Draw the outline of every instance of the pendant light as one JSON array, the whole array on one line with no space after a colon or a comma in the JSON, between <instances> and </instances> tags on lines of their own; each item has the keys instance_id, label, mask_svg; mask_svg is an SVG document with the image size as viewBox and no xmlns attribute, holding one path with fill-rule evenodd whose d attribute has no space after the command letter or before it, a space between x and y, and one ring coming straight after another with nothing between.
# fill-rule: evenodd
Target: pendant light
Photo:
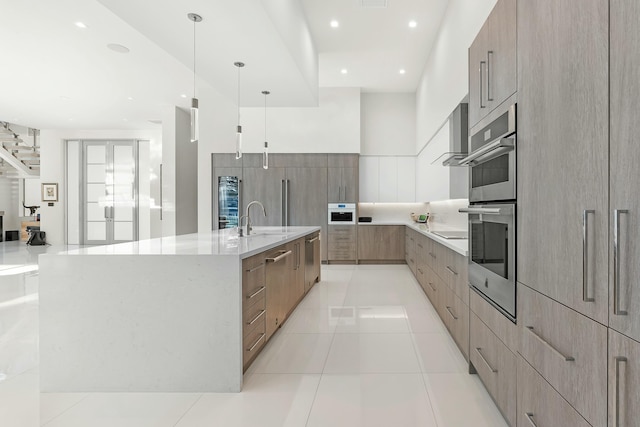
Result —
<instances>
[{"instance_id":1,"label":"pendant light","mask_svg":"<svg viewBox=\"0 0 640 427\"><path fill-rule=\"evenodd\" d=\"M238 120L236 136L236 154L235 158L238 159L242 158L242 127L240 124L240 69L246 65L242 62L235 62L234 64L238 69Z\"/></svg>"},{"instance_id":2,"label":"pendant light","mask_svg":"<svg viewBox=\"0 0 640 427\"><path fill-rule=\"evenodd\" d=\"M264 140L263 163L263 169L268 169L268 153L267 130L267 96L271 93L268 91L262 91L262 93L265 97L264 106L264 136L265 134Z\"/></svg>"},{"instance_id":3,"label":"pendant light","mask_svg":"<svg viewBox=\"0 0 640 427\"><path fill-rule=\"evenodd\" d=\"M190 142L198 142L199 138L199 121L198 100L196 97L196 39L195 24L202 21L202 17L199 15L194 13L190 13L187 15L189 20L193 21L194 25L193 32L193 98L191 99L190 118L191 118L190 125Z\"/></svg>"}]
</instances>

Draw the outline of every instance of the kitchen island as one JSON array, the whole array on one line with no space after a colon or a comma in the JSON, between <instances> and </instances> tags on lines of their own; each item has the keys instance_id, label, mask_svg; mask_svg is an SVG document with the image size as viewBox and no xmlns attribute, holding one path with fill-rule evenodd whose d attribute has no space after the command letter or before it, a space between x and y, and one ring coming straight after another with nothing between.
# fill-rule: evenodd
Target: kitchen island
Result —
<instances>
[{"instance_id":1,"label":"kitchen island","mask_svg":"<svg viewBox=\"0 0 640 427\"><path fill-rule=\"evenodd\" d=\"M271 311L285 314L274 318L278 327L308 289L310 281L319 281L319 251L307 251L317 258L317 274L310 279L308 274L300 274L305 267L304 247L317 242L319 227L255 227L250 236L239 237L234 229L154 239L116 245L85 248L40 256L40 387L42 392L88 392L92 391L145 392L238 392L242 389L243 371L248 359L244 352L259 350L269 337L263 332L255 343L244 342L269 315ZM248 289L243 280L250 273L264 282L253 283L258 290ZM285 267L272 268L279 275L268 274L271 265L285 265L280 259L286 259L292 274L285 277ZM245 269L246 261L261 260L255 267ZM265 307L254 317L248 310L261 307ZM289 303L284 309L277 299L285 297ZM285 288L291 285L303 292L290 292ZM270 294L268 280L272 280L274 292Z\"/></svg>"}]
</instances>

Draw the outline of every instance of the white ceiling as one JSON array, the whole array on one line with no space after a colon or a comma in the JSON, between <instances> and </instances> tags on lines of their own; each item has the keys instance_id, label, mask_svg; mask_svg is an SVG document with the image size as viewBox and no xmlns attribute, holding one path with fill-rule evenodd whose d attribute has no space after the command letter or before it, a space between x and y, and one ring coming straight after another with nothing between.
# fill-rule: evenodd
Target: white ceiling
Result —
<instances>
[{"instance_id":1,"label":"white ceiling","mask_svg":"<svg viewBox=\"0 0 640 427\"><path fill-rule=\"evenodd\" d=\"M3 19L0 28L0 38L4 41L0 62L0 120L38 128L137 129L148 128L161 117L162 106L171 105L187 106L192 95L193 25L185 16L189 11L201 14L204 20L196 25L198 86L209 85L236 102L237 71L232 62L240 60L248 64L242 71L242 107L263 105L262 89L272 90L269 106L312 106L317 103L317 86L360 87L369 92L415 92L446 6L447 0L389 0L387 9L362 9L356 6L357 0L75 0L0 0ZM131 50L126 55L105 48L109 43L123 44ZM329 21L334 18L340 21L339 29L329 27ZM413 30L407 26L412 18L419 25ZM87 29L75 27L77 21L86 23ZM350 71L345 76L339 72L343 67ZM405 76L398 73L400 68L406 69Z\"/></svg>"}]
</instances>

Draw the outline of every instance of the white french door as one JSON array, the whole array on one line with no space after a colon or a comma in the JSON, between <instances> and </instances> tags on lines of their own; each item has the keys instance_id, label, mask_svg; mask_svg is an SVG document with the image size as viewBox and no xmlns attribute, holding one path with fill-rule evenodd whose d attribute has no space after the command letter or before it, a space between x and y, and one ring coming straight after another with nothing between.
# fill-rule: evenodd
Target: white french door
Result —
<instances>
[{"instance_id":1,"label":"white french door","mask_svg":"<svg viewBox=\"0 0 640 427\"><path fill-rule=\"evenodd\" d=\"M137 153L137 147L135 141L82 141L82 161L83 187L82 192L81 215L83 219L82 240L85 245L100 245L127 242L137 240L138 236Z\"/></svg>"}]
</instances>

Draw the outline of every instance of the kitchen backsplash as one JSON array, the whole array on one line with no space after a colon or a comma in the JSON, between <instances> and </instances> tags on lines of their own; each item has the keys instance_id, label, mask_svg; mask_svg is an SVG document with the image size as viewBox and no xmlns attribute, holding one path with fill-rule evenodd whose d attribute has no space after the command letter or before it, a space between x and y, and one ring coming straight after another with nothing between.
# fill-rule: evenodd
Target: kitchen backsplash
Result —
<instances>
[{"instance_id":1,"label":"kitchen backsplash","mask_svg":"<svg viewBox=\"0 0 640 427\"><path fill-rule=\"evenodd\" d=\"M421 214L429 212L431 215L429 223L433 228L457 229L464 230L468 229L467 214L458 213L458 208L468 207L468 199L454 199L444 201L425 203L359 203L359 216L368 216L372 217L374 222L404 222L411 221L410 216L412 212L416 214Z\"/></svg>"},{"instance_id":2,"label":"kitchen backsplash","mask_svg":"<svg viewBox=\"0 0 640 427\"><path fill-rule=\"evenodd\" d=\"M467 214L459 213L458 209L468 207L468 199L453 199L451 200L432 202L428 203L428 209L431 214L429 223L435 228L439 227L455 229L468 229L468 221Z\"/></svg>"}]
</instances>

